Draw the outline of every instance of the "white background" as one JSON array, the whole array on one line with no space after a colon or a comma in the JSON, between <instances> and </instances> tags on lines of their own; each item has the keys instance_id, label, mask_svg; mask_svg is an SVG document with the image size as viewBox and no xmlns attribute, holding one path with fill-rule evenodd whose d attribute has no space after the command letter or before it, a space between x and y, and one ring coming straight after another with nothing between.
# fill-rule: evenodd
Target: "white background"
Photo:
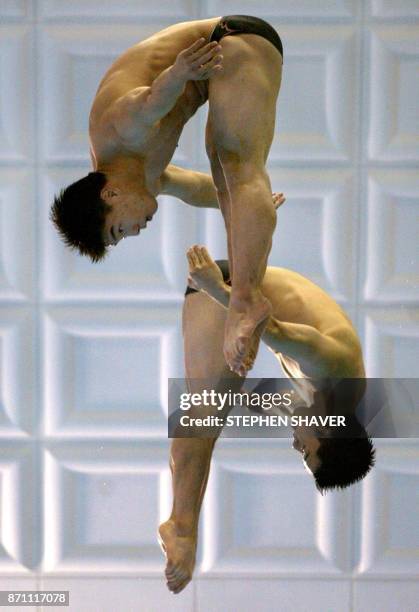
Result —
<instances>
[{"instance_id":1,"label":"white background","mask_svg":"<svg viewBox=\"0 0 419 612\"><path fill-rule=\"evenodd\" d=\"M47 217L54 192L89 171L87 129L88 113L97 84L112 60L130 45L171 23L231 13L255 14L270 21L282 36L285 54L283 84L279 99L277 129L268 166L274 190L286 192L288 202L280 211L270 263L294 268L322 285L344 306L360 333L369 377L419 377L419 269L417 256L419 191L419 0L242 0L156 0L0 0L0 501L0 589L70 589L73 612L229 611L412 612L418 609L419 530L417 526L419 455L416 441L379 441L377 467L359 486L320 497L288 440L221 442L216 449L203 516L195 580L179 597L168 594L162 576L163 562L154 533L171 505L165 416L167 377L183 375L180 317L186 273L185 249L193 243L205 243L217 258L226 254L223 224L217 211L197 211L169 198L160 198L160 209L150 229L139 239L126 240L99 266L64 250ZM206 108L201 110L185 129L174 163L201 170L208 169L203 143ZM261 350L254 376L278 376L277 363Z\"/></svg>"}]
</instances>

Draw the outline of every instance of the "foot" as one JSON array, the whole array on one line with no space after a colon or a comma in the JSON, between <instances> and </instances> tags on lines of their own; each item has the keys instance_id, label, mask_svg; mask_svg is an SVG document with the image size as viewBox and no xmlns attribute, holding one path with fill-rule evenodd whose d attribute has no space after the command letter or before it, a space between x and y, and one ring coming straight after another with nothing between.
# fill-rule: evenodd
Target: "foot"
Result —
<instances>
[{"instance_id":1,"label":"foot","mask_svg":"<svg viewBox=\"0 0 419 612\"><path fill-rule=\"evenodd\" d=\"M231 299L226 321L224 347L224 355L227 363L232 371L240 375L244 376L247 370L252 367L256 356L261 336L265 328L272 311L270 302L260 294L257 298L251 301L234 301Z\"/></svg>"},{"instance_id":2,"label":"foot","mask_svg":"<svg viewBox=\"0 0 419 612\"><path fill-rule=\"evenodd\" d=\"M184 589L191 579L195 564L196 543L196 536L179 536L174 521L169 520L159 526L158 537L160 545L167 559L165 574L169 590L176 594Z\"/></svg>"},{"instance_id":3,"label":"foot","mask_svg":"<svg viewBox=\"0 0 419 612\"><path fill-rule=\"evenodd\" d=\"M251 337L249 345L249 349L245 356L243 362L238 361L236 365L237 367L237 373L241 376L245 377L248 371L252 369L257 355L260 341L262 335L266 327L268 321L268 317L256 326L256 327L252 337Z\"/></svg>"}]
</instances>

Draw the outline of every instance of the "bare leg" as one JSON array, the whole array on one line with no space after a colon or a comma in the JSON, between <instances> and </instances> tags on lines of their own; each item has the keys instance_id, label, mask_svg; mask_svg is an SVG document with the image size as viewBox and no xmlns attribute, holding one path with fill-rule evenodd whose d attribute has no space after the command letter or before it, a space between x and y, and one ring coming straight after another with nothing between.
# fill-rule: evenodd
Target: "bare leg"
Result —
<instances>
[{"instance_id":1,"label":"bare leg","mask_svg":"<svg viewBox=\"0 0 419 612\"><path fill-rule=\"evenodd\" d=\"M234 269L231 300L226 323L224 350L226 360L232 369L239 372L244 363L249 363L249 352L252 348L255 358L261 333L271 312L271 305L259 290L266 267L276 220L273 208L270 183L265 168L265 163L272 140L275 120L275 107L281 79L282 61L279 54L272 45L262 38L254 35L243 35L223 38L220 43L223 48L224 70L209 80L209 114L215 145L222 167L230 197L229 210L225 215L229 220L230 226L231 258Z\"/></svg>"},{"instance_id":2,"label":"bare leg","mask_svg":"<svg viewBox=\"0 0 419 612\"><path fill-rule=\"evenodd\" d=\"M167 558L166 573L168 587L173 593L182 591L191 579L195 563L199 515L208 478L210 465L215 439L191 438L179 438L173 440L171 450L171 465L173 484L173 508L169 519L159 527L159 540ZM189 392L201 394L204 389L216 386L217 390L222 392L223 388L238 392L241 388L243 380L231 373L223 358L222 351L226 311L218 304L203 292L188 295L184 302L183 320L185 363ZM203 409L198 406L196 410L198 414ZM223 382L227 377L229 381Z\"/></svg>"},{"instance_id":3,"label":"bare leg","mask_svg":"<svg viewBox=\"0 0 419 612\"><path fill-rule=\"evenodd\" d=\"M210 163L213 180L216 188L218 201L224 220L226 229L229 264L230 278L233 279L233 260L231 236L231 207L230 196L225 178L223 169L215 146L210 118L208 118L206 129L206 150Z\"/></svg>"}]
</instances>

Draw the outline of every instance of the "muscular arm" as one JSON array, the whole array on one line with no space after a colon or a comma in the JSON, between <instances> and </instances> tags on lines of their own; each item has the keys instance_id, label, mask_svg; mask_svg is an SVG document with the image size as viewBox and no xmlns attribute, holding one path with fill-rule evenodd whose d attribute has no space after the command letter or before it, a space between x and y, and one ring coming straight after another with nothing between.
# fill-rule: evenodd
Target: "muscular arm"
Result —
<instances>
[{"instance_id":1,"label":"muscular arm","mask_svg":"<svg viewBox=\"0 0 419 612\"><path fill-rule=\"evenodd\" d=\"M304 372L309 376L332 376L341 374L342 364L347 363L350 350L346 344L321 332L312 326L298 323L283 322L271 316L262 336L262 341L275 353L283 353L298 362L304 361ZM193 273L191 269L195 264L193 258L197 253L196 249L191 255L192 248L188 253L192 281L197 278L199 287L208 293L210 297L228 309L231 289L223 282L221 273L215 264L208 268L204 268L203 276L199 276L199 268L195 268Z\"/></svg>"},{"instance_id":2,"label":"muscular arm","mask_svg":"<svg viewBox=\"0 0 419 612\"><path fill-rule=\"evenodd\" d=\"M147 130L168 114L175 105L181 95L188 80L203 80L207 79L222 68L221 64L222 56L218 55L220 48L216 42L205 43L205 39L201 38L178 54L174 63L161 72L154 80L150 86L142 86L131 90L116 102L114 110L114 124L117 131L124 137L137 137L141 130Z\"/></svg>"},{"instance_id":3,"label":"muscular arm","mask_svg":"<svg viewBox=\"0 0 419 612\"><path fill-rule=\"evenodd\" d=\"M174 165L169 165L164 172L161 178L161 193L174 196L193 206L211 208L219 208L215 186L212 177L205 173L182 169Z\"/></svg>"},{"instance_id":4,"label":"muscular arm","mask_svg":"<svg viewBox=\"0 0 419 612\"><path fill-rule=\"evenodd\" d=\"M344 348L340 342L309 325L297 323L283 322L271 316L262 338L266 345L275 353L282 353L297 361L304 360L304 372L310 376L331 376L336 375L343 358Z\"/></svg>"},{"instance_id":5,"label":"muscular arm","mask_svg":"<svg viewBox=\"0 0 419 612\"><path fill-rule=\"evenodd\" d=\"M124 138L128 139L132 138L139 139L144 138L153 125L170 111L183 91L186 83L185 79L179 77L171 66L158 75L151 86L143 86L132 89L122 97L118 99L112 109L113 121L116 131Z\"/></svg>"},{"instance_id":6,"label":"muscular arm","mask_svg":"<svg viewBox=\"0 0 419 612\"><path fill-rule=\"evenodd\" d=\"M159 74L150 87L144 88L141 94L140 107L139 109L142 115L143 121L148 124L153 124L167 114L174 106L177 100L183 92L187 80L175 68L175 66L170 66Z\"/></svg>"}]
</instances>

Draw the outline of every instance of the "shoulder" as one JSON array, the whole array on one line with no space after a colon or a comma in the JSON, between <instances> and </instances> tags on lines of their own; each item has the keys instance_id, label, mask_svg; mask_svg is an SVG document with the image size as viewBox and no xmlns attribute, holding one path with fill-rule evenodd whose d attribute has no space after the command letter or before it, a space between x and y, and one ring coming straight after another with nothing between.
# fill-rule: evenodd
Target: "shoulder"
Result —
<instances>
[{"instance_id":1,"label":"shoulder","mask_svg":"<svg viewBox=\"0 0 419 612\"><path fill-rule=\"evenodd\" d=\"M325 336L333 347L331 355L333 358L330 364L334 376L353 377L364 376L365 374L361 343L352 325L343 323L328 331Z\"/></svg>"}]
</instances>

